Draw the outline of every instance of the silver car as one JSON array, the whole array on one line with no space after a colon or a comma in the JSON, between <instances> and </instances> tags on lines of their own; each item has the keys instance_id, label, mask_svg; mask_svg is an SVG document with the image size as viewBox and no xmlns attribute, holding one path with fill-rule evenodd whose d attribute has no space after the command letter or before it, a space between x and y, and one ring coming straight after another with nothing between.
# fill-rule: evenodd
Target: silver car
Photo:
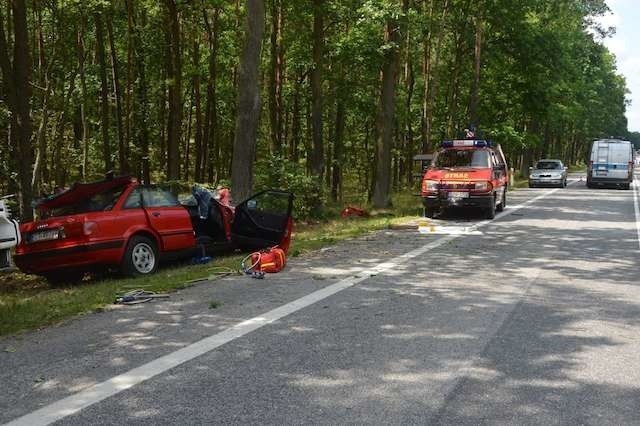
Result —
<instances>
[{"instance_id":1,"label":"silver car","mask_svg":"<svg viewBox=\"0 0 640 426\"><path fill-rule=\"evenodd\" d=\"M538 186L548 186L565 187L567 184L567 169L560 160L550 159L543 159L538 161L534 167L530 167L529 180L529 187L532 188Z\"/></svg>"}]
</instances>

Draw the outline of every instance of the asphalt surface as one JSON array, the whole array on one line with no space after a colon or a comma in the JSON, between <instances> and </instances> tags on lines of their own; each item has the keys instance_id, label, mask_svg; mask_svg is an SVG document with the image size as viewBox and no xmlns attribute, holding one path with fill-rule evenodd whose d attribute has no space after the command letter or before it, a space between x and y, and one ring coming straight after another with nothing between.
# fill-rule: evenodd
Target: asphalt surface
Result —
<instances>
[{"instance_id":1,"label":"asphalt surface","mask_svg":"<svg viewBox=\"0 0 640 426\"><path fill-rule=\"evenodd\" d=\"M589 190L579 181L562 190L526 189L509 193L509 207L529 203L488 223L471 212L455 212L435 222L435 229L463 235L422 234L415 230L377 232L291 261L286 271L262 281L241 277L200 284L173 295L168 301L111 309L57 326L0 341L0 423L9 422L57 403L58 424L500 424L640 424L640 254L633 191L609 189ZM93 404L91 387L128 372L205 339L246 320L257 321L285 305L293 311L230 340ZM58 401L73 396L87 398L86 408L74 413ZM313 303L300 304L299 299L324 292L330 292ZM348 283L332 294L335 284ZM209 309L214 299L222 306Z\"/></svg>"}]
</instances>

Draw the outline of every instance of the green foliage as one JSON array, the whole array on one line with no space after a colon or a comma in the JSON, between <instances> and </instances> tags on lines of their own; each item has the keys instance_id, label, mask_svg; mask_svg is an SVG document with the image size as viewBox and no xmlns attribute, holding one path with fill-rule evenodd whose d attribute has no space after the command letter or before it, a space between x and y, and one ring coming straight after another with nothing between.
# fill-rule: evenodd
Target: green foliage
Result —
<instances>
[{"instance_id":1,"label":"green foliage","mask_svg":"<svg viewBox=\"0 0 640 426\"><path fill-rule=\"evenodd\" d=\"M324 214L320 208L325 202L322 186L312 177L307 174L303 167L278 155L273 156L259 161L256 166L256 187L258 190L269 189L277 189L289 191L294 194L294 216L298 219L316 218L320 217Z\"/></svg>"}]
</instances>

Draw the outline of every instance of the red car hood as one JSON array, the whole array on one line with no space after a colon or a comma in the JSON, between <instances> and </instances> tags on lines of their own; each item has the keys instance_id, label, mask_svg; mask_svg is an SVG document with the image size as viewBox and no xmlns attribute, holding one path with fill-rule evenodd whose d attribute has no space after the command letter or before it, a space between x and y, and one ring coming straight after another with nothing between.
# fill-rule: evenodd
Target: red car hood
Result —
<instances>
[{"instance_id":1,"label":"red car hood","mask_svg":"<svg viewBox=\"0 0 640 426\"><path fill-rule=\"evenodd\" d=\"M492 174L492 170L488 168L484 168L480 169L476 168L455 168L451 169L429 169L425 172L424 179L428 180L445 181L487 181L491 180Z\"/></svg>"},{"instance_id":2,"label":"red car hood","mask_svg":"<svg viewBox=\"0 0 640 426\"><path fill-rule=\"evenodd\" d=\"M124 176L96 182L86 183L75 183L68 189L58 194L41 199L36 202L35 208L40 211L46 211L58 208L67 205L75 203L97 193L128 184L135 181L135 178L128 176Z\"/></svg>"}]
</instances>

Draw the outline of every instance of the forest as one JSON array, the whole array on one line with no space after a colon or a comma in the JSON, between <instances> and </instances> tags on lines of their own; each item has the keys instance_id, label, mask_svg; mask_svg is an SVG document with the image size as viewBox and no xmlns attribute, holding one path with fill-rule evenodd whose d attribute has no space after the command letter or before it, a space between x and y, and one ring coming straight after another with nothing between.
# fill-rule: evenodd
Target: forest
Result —
<instances>
[{"instance_id":1,"label":"forest","mask_svg":"<svg viewBox=\"0 0 640 426\"><path fill-rule=\"evenodd\" d=\"M294 191L298 198L298 216L320 214L324 205L358 193L370 200L375 207L388 207L393 191L411 191L415 184L412 158L415 154L432 152L441 139L456 137L465 127L476 126L484 136L502 144L511 167L525 171L533 160L545 156L557 157L572 165L583 162L592 138L627 135L625 79L616 70L615 58L601 42L613 29L599 27L596 18L608 10L604 0L30 0L6 0L0 7L0 194L16 193L22 220L32 217L32 200L77 181L99 179L109 170L153 182L177 181L229 185L238 201L255 189L271 186Z\"/></svg>"}]
</instances>

